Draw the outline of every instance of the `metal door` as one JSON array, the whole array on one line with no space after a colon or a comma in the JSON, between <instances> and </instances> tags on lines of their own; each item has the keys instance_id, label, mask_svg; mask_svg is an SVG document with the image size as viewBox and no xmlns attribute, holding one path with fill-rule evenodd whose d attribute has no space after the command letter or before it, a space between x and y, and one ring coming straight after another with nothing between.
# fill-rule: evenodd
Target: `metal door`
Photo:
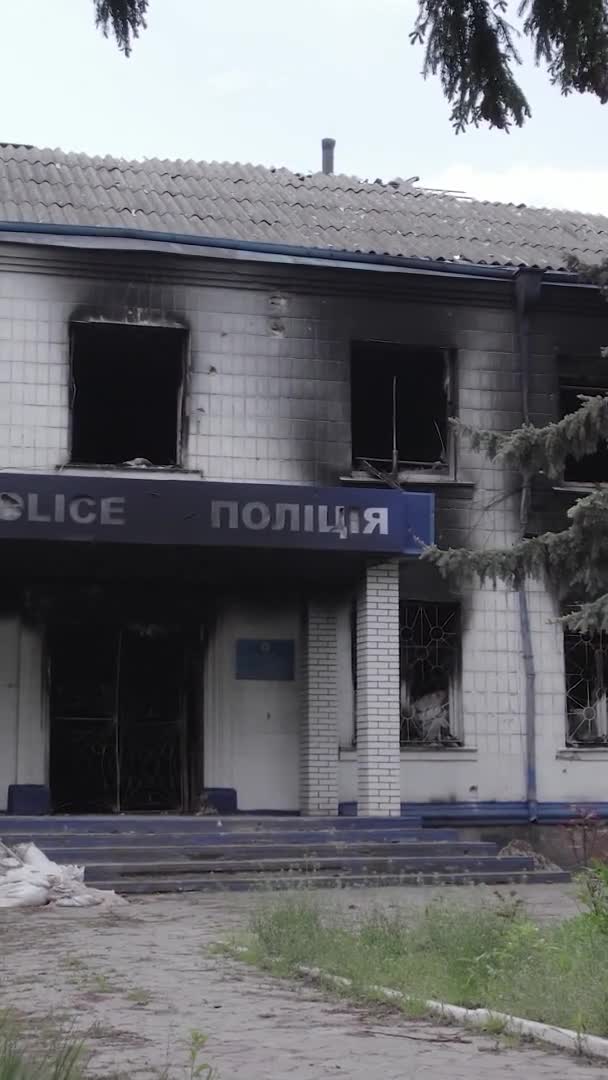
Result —
<instances>
[{"instance_id":1,"label":"metal door","mask_svg":"<svg viewBox=\"0 0 608 1080\"><path fill-rule=\"evenodd\" d=\"M185 637L181 632L147 625L142 627L74 626L57 628L50 634L51 685L51 787L54 810L67 813L149 812L178 811L183 808L186 784L185 741Z\"/></svg>"}]
</instances>

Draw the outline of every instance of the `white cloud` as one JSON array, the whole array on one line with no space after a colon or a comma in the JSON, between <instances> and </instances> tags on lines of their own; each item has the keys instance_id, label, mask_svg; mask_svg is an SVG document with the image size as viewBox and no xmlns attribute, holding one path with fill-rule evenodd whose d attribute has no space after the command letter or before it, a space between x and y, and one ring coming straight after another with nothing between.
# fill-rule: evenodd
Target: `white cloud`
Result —
<instances>
[{"instance_id":1,"label":"white cloud","mask_svg":"<svg viewBox=\"0 0 608 1080\"><path fill-rule=\"evenodd\" d=\"M524 203L530 206L577 210L589 213L608 214L608 169L568 169L551 166L514 165L500 170L480 168L462 163L457 163L428 175L421 175L421 186L459 191L478 199L503 202Z\"/></svg>"}]
</instances>

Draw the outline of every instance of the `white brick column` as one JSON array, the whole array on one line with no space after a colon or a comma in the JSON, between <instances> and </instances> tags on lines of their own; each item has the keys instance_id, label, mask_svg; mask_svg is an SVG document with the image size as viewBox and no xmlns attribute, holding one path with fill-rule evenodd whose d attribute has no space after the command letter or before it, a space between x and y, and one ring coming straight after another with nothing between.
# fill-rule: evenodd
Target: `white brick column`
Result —
<instances>
[{"instance_id":1,"label":"white brick column","mask_svg":"<svg viewBox=\"0 0 608 1080\"><path fill-rule=\"evenodd\" d=\"M358 815L363 816L399 816L401 800L400 765L400 684L399 661L399 564L396 560L367 568L359 593L357 611L357 748L358 774Z\"/></svg>"},{"instance_id":2,"label":"white brick column","mask_svg":"<svg viewBox=\"0 0 608 1080\"><path fill-rule=\"evenodd\" d=\"M300 809L302 814L321 816L337 815L338 809L338 742L337 643L337 604L332 598L311 600L308 604L304 641L302 669L303 709L301 728L300 785Z\"/></svg>"}]
</instances>

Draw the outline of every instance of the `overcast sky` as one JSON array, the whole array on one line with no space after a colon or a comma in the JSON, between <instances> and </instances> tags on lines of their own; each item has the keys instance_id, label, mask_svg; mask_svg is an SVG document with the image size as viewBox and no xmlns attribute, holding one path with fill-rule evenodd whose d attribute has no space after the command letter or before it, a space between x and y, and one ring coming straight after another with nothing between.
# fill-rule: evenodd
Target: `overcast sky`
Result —
<instances>
[{"instance_id":1,"label":"overcast sky","mask_svg":"<svg viewBox=\"0 0 608 1080\"><path fill-rule=\"evenodd\" d=\"M336 170L370 179L419 176L425 186L463 190L476 197L608 213L608 107L587 96L562 97L529 61L521 71L534 115L524 128L508 134L478 129L456 136L449 125L449 108L435 79L421 80L422 51L407 40L417 9L416 0L306 0L298 5L288 0L150 0L149 23L128 60L94 28L92 0L7 0L0 4L0 25L3 54L0 66L0 140L120 156L243 161L307 170L319 169L321 136L336 137Z\"/></svg>"}]
</instances>

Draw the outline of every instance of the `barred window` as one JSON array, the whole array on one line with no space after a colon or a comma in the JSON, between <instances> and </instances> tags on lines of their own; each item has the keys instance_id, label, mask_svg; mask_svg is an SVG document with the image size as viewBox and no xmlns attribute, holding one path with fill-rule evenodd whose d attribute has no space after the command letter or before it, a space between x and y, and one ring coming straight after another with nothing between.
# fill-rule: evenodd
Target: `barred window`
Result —
<instances>
[{"instance_id":1,"label":"barred window","mask_svg":"<svg viewBox=\"0 0 608 1080\"><path fill-rule=\"evenodd\" d=\"M607 702L608 680L608 634L587 635L566 631L564 636L567 720L566 743L570 746L595 746L608 744L608 719Z\"/></svg>"},{"instance_id":2,"label":"barred window","mask_svg":"<svg viewBox=\"0 0 608 1080\"><path fill-rule=\"evenodd\" d=\"M406 601L401 604L400 619L401 721L400 738L402 747L415 744L455 746L462 745L458 730L457 694L460 669L460 613L458 605L443 603L422 603Z\"/></svg>"}]
</instances>

